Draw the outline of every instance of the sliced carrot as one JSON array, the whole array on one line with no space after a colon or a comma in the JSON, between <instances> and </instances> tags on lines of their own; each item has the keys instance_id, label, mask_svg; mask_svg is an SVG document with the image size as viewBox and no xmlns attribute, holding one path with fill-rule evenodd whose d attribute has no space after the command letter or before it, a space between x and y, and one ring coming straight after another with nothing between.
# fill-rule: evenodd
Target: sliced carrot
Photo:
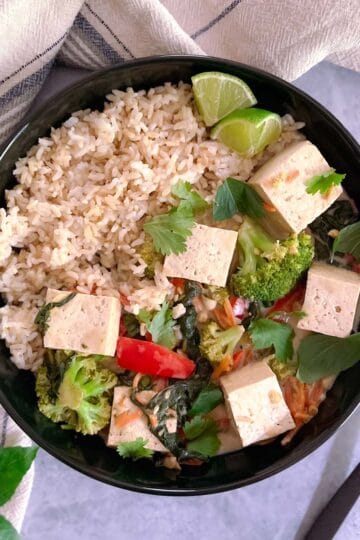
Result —
<instances>
[{"instance_id":1,"label":"sliced carrot","mask_svg":"<svg viewBox=\"0 0 360 540\"><path fill-rule=\"evenodd\" d=\"M217 307L212 312L215 317L217 322L223 329L227 329L237 325L237 322L234 315L232 306L229 299L227 297L224 302L223 306Z\"/></svg>"},{"instance_id":2,"label":"sliced carrot","mask_svg":"<svg viewBox=\"0 0 360 540\"><path fill-rule=\"evenodd\" d=\"M266 211L270 213L274 213L276 212L276 208L272 205L266 202L263 202L263 206Z\"/></svg>"},{"instance_id":3,"label":"sliced carrot","mask_svg":"<svg viewBox=\"0 0 360 540\"><path fill-rule=\"evenodd\" d=\"M290 375L284 382L284 397L287 405L294 419L296 426L303 422L297 416L305 413L306 399L306 388L305 384L301 383L296 377Z\"/></svg>"},{"instance_id":4,"label":"sliced carrot","mask_svg":"<svg viewBox=\"0 0 360 540\"><path fill-rule=\"evenodd\" d=\"M126 412L122 413L117 416L115 421L116 427L121 428L127 425L128 424L133 422L138 419L142 416L142 411L138 409L130 413Z\"/></svg>"},{"instance_id":5,"label":"sliced carrot","mask_svg":"<svg viewBox=\"0 0 360 540\"><path fill-rule=\"evenodd\" d=\"M219 379L219 377L225 373L229 372L232 369L233 365L233 358L230 356L224 356L224 357L216 367L211 376L212 379L215 380Z\"/></svg>"}]
</instances>

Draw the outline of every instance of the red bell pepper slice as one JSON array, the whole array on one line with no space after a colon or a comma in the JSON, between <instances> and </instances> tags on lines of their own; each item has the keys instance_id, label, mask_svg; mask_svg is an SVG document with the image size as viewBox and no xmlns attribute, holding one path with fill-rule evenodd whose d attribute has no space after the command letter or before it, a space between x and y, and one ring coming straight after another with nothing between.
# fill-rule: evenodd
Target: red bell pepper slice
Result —
<instances>
[{"instance_id":1,"label":"red bell pepper slice","mask_svg":"<svg viewBox=\"0 0 360 540\"><path fill-rule=\"evenodd\" d=\"M120 367L145 374L171 378L186 379L192 374L195 368L195 363L189 359L178 354L164 347L151 342L120 336L117 343L117 362Z\"/></svg>"},{"instance_id":2,"label":"red bell pepper slice","mask_svg":"<svg viewBox=\"0 0 360 540\"><path fill-rule=\"evenodd\" d=\"M269 309L268 314L275 312L285 312L290 313L299 309L304 302L305 290L305 284L301 282L291 291L287 295L277 300L273 306Z\"/></svg>"}]
</instances>

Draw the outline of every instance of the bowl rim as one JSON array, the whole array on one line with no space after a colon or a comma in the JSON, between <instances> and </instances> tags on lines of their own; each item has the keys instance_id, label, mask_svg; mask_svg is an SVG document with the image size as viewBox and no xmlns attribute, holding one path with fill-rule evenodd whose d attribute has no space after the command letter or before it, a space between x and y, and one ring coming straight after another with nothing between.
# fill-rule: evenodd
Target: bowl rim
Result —
<instances>
[{"instance_id":1,"label":"bowl rim","mask_svg":"<svg viewBox=\"0 0 360 540\"><path fill-rule=\"evenodd\" d=\"M53 457L77 471L91 478L112 486L140 493L173 496L189 496L215 494L243 487L268 478L303 460L328 440L348 419L353 414L360 402L360 393L354 397L348 406L337 420L327 427L312 440L304 442L300 449L294 448L292 452L252 476L232 481L218 482L216 486L198 487L158 487L137 485L124 480L112 478L93 467L79 463L75 458L59 456L56 450L24 420L4 395L0 391L0 403L12 419L32 440ZM14 132L0 147L0 163L10 149L37 118L48 106L55 104L57 100L79 89L85 84L97 78L103 74L132 67L159 63L178 62L212 62L219 65L219 69L229 67L250 72L272 81L288 90L311 104L340 131L348 143L360 157L360 146L351 134L336 117L314 98L292 84L264 70L242 63L218 57L197 55L175 55L156 55L138 58L96 70L67 86L44 101L39 109L27 114L15 128Z\"/></svg>"}]
</instances>

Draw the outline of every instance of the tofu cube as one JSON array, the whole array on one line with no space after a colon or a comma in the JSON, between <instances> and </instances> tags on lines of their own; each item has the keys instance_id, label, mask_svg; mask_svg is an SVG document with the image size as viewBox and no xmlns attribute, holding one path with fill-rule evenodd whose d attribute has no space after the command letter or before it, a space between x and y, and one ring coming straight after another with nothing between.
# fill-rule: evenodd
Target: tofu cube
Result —
<instances>
[{"instance_id":1,"label":"tofu cube","mask_svg":"<svg viewBox=\"0 0 360 540\"><path fill-rule=\"evenodd\" d=\"M119 330L121 307L119 299L114 297L100 296L78 293L70 301L63 306L51 309L48 322L49 326L44 335L44 347L52 349L59 349L72 350L84 353L111 356L115 354ZM61 291L53 289L48 289L46 297L46 303L59 301L69 295L69 291Z\"/></svg>"},{"instance_id":2,"label":"tofu cube","mask_svg":"<svg viewBox=\"0 0 360 540\"><path fill-rule=\"evenodd\" d=\"M108 446L116 447L119 444L125 442L131 442L135 440L139 437L147 441L146 448L160 452L168 452L159 439L152 434L148 426L148 421L145 414L131 401L130 396L131 388L124 386L120 386L114 388L114 394L110 428L107 442Z\"/></svg>"},{"instance_id":3,"label":"tofu cube","mask_svg":"<svg viewBox=\"0 0 360 540\"><path fill-rule=\"evenodd\" d=\"M301 141L291 145L265 163L250 179L249 183L268 204L273 208L274 212L267 212L263 222L264 226L273 234L280 238L285 237L292 233L299 233L304 229L329 207L342 193L342 186L335 186L327 193L323 195L318 192L312 195L306 192L308 182L313 176L322 174L330 170L329 165L316 147L308 141Z\"/></svg>"},{"instance_id":4,"label":"tofu cube","mask_svg":"<svg viewBox=\"0 0 360 540\"><path fill-rule=\"evenodd\" d=\"M232 416L243 446L245 446L277 436L295 427L294 421L286 404L279 384L275 375L265 361L255 361L220 378L220 382L224 393L226 405Z\"/></svg>"},{"instance_id":5,"label":"tofu cube","mask_svg":"<svg viewBox=\"0 0 360 540\"><path fill-rule=\"evenodd\" d=\"M203 225L195 224L191 235L187 240L187 247L186 251L178 255L173 254L166 256L164 264L164 272L166 276L171 277L184 278L206 284L225 287L237 240L237 232Z\"/></svg>"},{"instance_id":6,"label":"tofu cube","mask_svg":"<svg viewBox=\"0 0 360 540\"><path fill-rule=\"evenodd\" d=\"M307 314L298 323L298 328L338 337L346 337L350 334L354 324L360 292L360 275L348 270L340 268L321 262L314 262L309 270L307 280L307 284L304 304L302 310Z\"/></svg>"}]
</instances>

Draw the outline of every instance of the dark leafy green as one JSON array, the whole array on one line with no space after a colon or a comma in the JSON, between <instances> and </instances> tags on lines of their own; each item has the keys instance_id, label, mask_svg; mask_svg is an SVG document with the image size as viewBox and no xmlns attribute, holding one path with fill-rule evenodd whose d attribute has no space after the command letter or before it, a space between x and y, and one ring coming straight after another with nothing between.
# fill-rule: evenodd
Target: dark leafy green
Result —
<instances>
[{"instance_id":1,"label":"dark leafy green","mask_svg":"<svg viewBox=\"0 0 360 540\"><path fill-rule=\"evenodd\" d=\"M34 447L8 447L4 448L0 448L0 507L11 498L23 477L29 469L36 456L38 449Z\"/></svg>"},{"instance_id":2,"label":"dark leafy green","mask_svg":"<svg viewBox=\"0 0 360 540\"><path fill-rule=\"evenodd\" d=\"M330 169L330 170L320 175L317 175L311 178L307 182L307 187L306 192L310 194L315 194L319 192L323 195L327 194L333 186L340 185L344 178L345 178L346 174L340 174L336 173L334 169Z\"/></svg>"},{"instance_id":3,"label":"dark leafy green","mask_svg":"<svg viewBox=\"0 0 360 540\"><path fill-rule=\"evenodd\" d=\"M1 540L21 540L20 537L18 533L11 523L4 517L0 515L0 536Z\"/></svg>"},{"instance_id":4,"label":"dark leafy green","mask_svg":"<svg viewBox=\"0 0 360 540\"><path fill-rule=\"evenodd\" d=\"M360 359L360 332L345 338L341 338L317 334L313 334L306 337L301 341L298 351L299 361L299 366L297 374L298 379L305 383L312 383L324 377L331 375L336 375L356 364Z\"/></svg>"},{"instance_id":5,"label":"dark leafy green","mask_svg":"<svg viewBox=\"0 0 360 540\"><path fill-rule=\"evenodd\" d=\"M203 388L193 403L189 413L190 416L195 416L201 414L207 414L224 401L222 390L217 386L212 383Z\"/></svg>"},{"instance_id":6,"label":"dark leafy green","mask_svg":"<svg viewBox=\"0 0 360 540\"><path fill-rule=\"evenodd\" d=\"M123 317L124 322L126 330L126 334L127 336L132 338L139 337L140 335L140 326L139 322L137 318L134 314L126 312L124 312Z\"/></svg>"},{"instance_id":7,"label":"dark leafy green","mask_svg":"<svg viewBox=\"0 0 360 540\"><path fill-rule=\"evenodd\" d=\"M187 444L187 449L193 452L196 452L206 458L215 456L220 446L220 441L217 435L218 429L215 421L211 418L200 415L196 416L184 425L184 432L186 437L189 442Z\"/></svg>"},{"instance_id":8,"label":"dark leafy green","mask_svg":"<svg viewBox=\"0 0 360 540\"><path fill-rule=\"evenodd\" d=\"M218 430L215 422L212 418L201 415L197 415L189 421L185 422L183 430L185 435L188 440L192 440L198 437L205 432L212 433L217 433Z\"/></svg>"},{"instance_id":9,"label":"dark leafy green","mask_svg":"<svg viewBox=\"0 0 360 540\"><path fill-rule=\"evenodd\" d=\"M263 202L255 190L245 182L240 180L229 177L224 182L217 190L213 207L213 216L215 220L219 221L227 219L238 213L241 214L245 214L254 219L262 217L264 214Z\"/></svg>"},{"instance_id":10,"label":"dark leafy green","mask_svg":"<svg viewBox=\"0 0 360 540\"><path fill-rule=\"evenodd\" d=\"M333 252L349 253L353 255L357 261L360 261L360 221L344 228L340 230L339 234L335 239L333 246Z\"/></svg>"},{"instance_id":11,"label":"dark leafy green","mask_svg":"<svg viewBox=\"0 0 360 540\"><path fill-rule=\"evenodd\" d=\"M316 259L330 261L332 257L332 251L333 239L328 234L331 229L340 230L349 225L356 222L359 218L348 200L338 200L329 209L315 220L313 222L310 227L315 239L315 255Z\"/></svg>"},{"instance_id":12,"label":"dark leafy green","mask_svg":"<svg viewBox=\"0 0 360 540\"><path fill-rule=\"evenodd\" d=\"M292 327L289 324L276 322L269 319L263 318L264 319L259 319L251 323L249 330L252 341L256 349L264 349L270 347L274 347L276 357L281 361L285 362L290 358L292 358L294 350L292 341L294 334Z\"/></svg>"},{"instance_id":13,"label":"dark leafy green","mask_svg":"<svg viewBox=\"0 0 360 540\"><path fill-rule=\"evenodd\" d=\"M148 459L153 457L154 451L145 447L148 441L140 437L139 437L132 441L120 443L117 447L117 451L121 457L125 458L129 458L135 461L139 459L148 458Z\"/></svg>"},{"instance_id":14,"label":"dark leafy green","mask_svg":"<svg viewBox=\"0 0 360 540\"><path fill-rule=\"evenodd\" d=\"M216 455L220 447L220 440L216 434L205 432L202 435L195 439L190 441L187 446L187 451L194 454L202 457L203 458L208 458L212 457Z\"/></svg>"},{"instance_id":15,"label":"dark leafy green","mask_svg":"<svg viewBox=\"0 0 360 540\"><path fill-rule=\"evenodd\" d=\"M50 315L51 310L57 307L62 307L70 301L76 296L77 292L72 292L60 301L56 302L50 302L42 306L38 312L36 316L34 321L37 326L40 333L44 335L48 328L49 327L48 322Z\"/></svg>"},{"instance_id":16,"label":"dark leafy green","mask_svg":"<svg viewBox=\"0 0 360 540\"><path fill-rule=\"evenodd\" d=\"M185 306L186 310L185 314L178 320L182 334L184 339L183 344L183 349L187 356L192 359L195 360L201 356L199 347L200 341L200 334L197 325L197 314L192 302L195 297L202 293L201 285L192 281L187 281L185 285L184 293L179 301Z\"/></svg>"}]
</instances>

